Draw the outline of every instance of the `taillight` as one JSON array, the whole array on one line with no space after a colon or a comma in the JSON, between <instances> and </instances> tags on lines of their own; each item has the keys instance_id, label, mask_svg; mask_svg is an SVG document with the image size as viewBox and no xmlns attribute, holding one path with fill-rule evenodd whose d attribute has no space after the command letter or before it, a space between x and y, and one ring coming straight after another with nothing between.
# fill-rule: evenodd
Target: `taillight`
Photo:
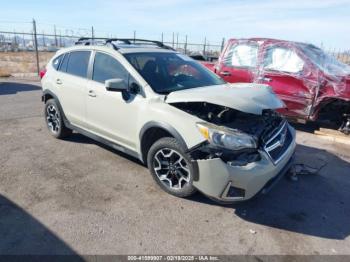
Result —
<instances>
[{"instance_id":1,"label":"taillight","mask_svg":"<svg viewBox=\"0 0 350 262\"><path fill-rule=\"evenodd\" d=\"M42 69L39 73L40 78L42 79L45 75L47 71L46 68L44 69Z\"/></svg>"}]
</instances>

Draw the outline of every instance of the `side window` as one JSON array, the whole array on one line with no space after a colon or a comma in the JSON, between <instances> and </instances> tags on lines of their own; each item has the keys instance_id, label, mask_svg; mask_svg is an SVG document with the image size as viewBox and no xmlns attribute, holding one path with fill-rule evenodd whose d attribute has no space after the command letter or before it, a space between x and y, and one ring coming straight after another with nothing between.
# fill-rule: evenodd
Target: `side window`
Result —
<instances>
[{"instance_id":1,"label":"side window","mask_svg":"<svg viewBox=\"0 0 350 262\"><path fill-rule=\"evenodd\" d=\"M303 60L292 50L290 49L279 47L273 47L268 49L267 50L264 59L264 69L276 71L280 71L290 73L297 73L303 70L304 64Z\"/></svg>"},{"instance_id":2,"label":"side window","mask_svg":"<svg viewBox=\"0 0 350 262\"><path fill-rule=\"evenodd\" d=\"M61 55L59 56L52 61L52 65L57 71L58 69L60 64L63 59L64 55Z\"/></svg>"},{"instance_id":3,"label":"side window","mask_svg":"<svg viewBox=\"0 0 350 262\"><path fill-rule=\"evenodd\" d=\"M112 79L119 78L124 79L127 83L128 79L128 73L126 69L114 58L109 55L103 53L97 52L95 56L93 72L92 80L103 83L107 80Z\"/></svg>"},{"instance_id":4,"label":"side window","mask_svg":"<svg viewBox=\"0 0 350 262\"><path fill-rule=\"evenodd\" d=\"M66 72L67 71L67 67L70 53L69 55L69 53L66 53L63 58L58 70L62 72Z\"/></svg>"},{"instance_id":5,"label":"side window","mask_svg":"<svg viewBox=\"0 0 350 262\"><path fill-rule=\"evenodd\" d=\"M239 44L231 46L231 47L226 56L224 60L224 62L227 66L240 67L257 67L258 47L257 45L247 44Z\"/></svg>"},{"instance_id":6,"label":"side window","mask_svg":"<svg viewBox=\"0 0 350 262\"><path fill-rule=\"evenodd\" d=\"M73 75L85 78L87 77L87 71L91 52L89 51L75 51L70 53L66 72Z\"/></svg>"}]
</instances>

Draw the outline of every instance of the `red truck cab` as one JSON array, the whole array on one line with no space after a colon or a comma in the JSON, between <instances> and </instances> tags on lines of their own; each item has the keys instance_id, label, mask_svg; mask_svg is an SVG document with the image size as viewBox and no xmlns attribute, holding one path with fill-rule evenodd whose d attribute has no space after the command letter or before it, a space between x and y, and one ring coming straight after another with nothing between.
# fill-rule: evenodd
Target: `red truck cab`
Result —
<instances>
[{"instance_id":1,"label":"red truck cab","mask_svg":"<svg viewBox=\"0 0 350 262\"><path fill-rule=\"evenodd\" d=\"M252 82L268 84L287 106L279 111L288 117L300 122L313 121L317 120L338 125L344 133L350 133L350 66L338 61L319 48L311 44L264 38L253 38L249 39L230 39L227 43L216 63L202 63L228 82L234 83L241 82Z\"/></svg>"}]
</instances>

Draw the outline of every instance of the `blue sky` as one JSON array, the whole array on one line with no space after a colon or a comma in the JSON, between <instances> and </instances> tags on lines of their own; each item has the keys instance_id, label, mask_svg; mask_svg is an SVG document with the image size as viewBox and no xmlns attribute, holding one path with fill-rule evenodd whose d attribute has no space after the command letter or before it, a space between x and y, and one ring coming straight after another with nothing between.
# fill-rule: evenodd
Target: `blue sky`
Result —
<instances>
[{"instance_id":1,"label":"blue sky","mask_svg":"<svg viewBox=\"0 0 350 262\"><path fill-rule=\"evenodd\" d=\"M19 31L30 30L30 24L22 23L35 18L38 23L38 32L52 33L54 23L62 33L87 34L93 24L97 35L106 36L132 37L134 29L137 33L137 37L159 39L163 31L165 40L170 41L172 37L172 32L179 33L180 42L188 35L189 42L202 43L205 37L212 43L220 43L223 37L227 38L254 37L269 37L308 42L323 46L329 49L350 49L350 0L301 0L287 1L267 0L263 1L253 0L242 1L226 0L131 0L127 1L97 0L73 1L75 0L45 1L30 1L18 0L14 1L2 1L0 12L0 30Z\"/></svg>"}]
</instances>

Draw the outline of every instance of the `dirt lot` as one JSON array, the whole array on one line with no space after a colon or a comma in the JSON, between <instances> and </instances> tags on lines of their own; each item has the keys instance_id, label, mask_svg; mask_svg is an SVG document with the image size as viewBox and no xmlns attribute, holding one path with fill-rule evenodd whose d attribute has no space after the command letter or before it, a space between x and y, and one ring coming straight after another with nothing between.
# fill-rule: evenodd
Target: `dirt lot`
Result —
<instances>
[{"instance_id":1,"label":"dirt lot","mask_svg":"<svg viewBox=\"0 0 350 262\"><path fill-rule=\"evenodd\" d=\"M14 74L20 74L36 73L36 61L35 52L0 52L0 77L8 76ZM56 52L39 52L40 68L43 68L55 53Z\"/></svg>"},{"instance_id":2,"label":"dirt lot","mask_svg":"<svg viewBox=\"0 0 350 262\"><path fill-rule=\"evenodd\" d=\"M42 115L41 92L37 82L10 82L0 79L0 236L0 254L350 254L350 155L349 146L331 143L307 132L297 131L297 163L319 168L324 167L316 174L301 175L296 183L284 179L267 195L245 203L228 206L220 206L199 194L189 199L179 199L162 192L153 181L146 168L136 161L78 134L64 141L53 139L47 132Z\"/></svg>"}]
</instances>

